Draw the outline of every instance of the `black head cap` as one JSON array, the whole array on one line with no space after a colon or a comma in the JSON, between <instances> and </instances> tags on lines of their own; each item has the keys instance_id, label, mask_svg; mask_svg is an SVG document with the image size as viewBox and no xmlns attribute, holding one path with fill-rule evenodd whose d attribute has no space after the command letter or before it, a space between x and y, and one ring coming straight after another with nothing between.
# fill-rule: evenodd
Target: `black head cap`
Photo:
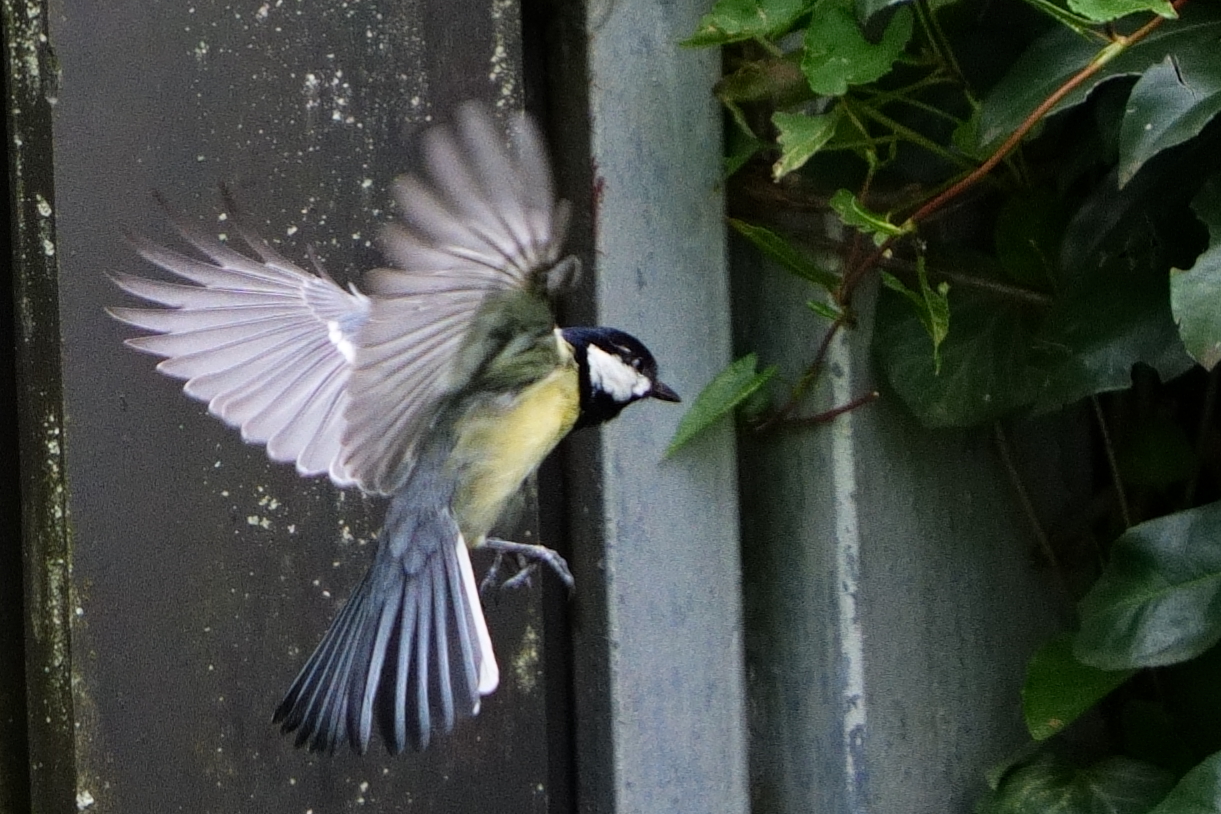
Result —
<instances>
[{"instance_id":1,"label":"black head cap","mask_svg":"<svg viewBox=\"0 0 1221 814\"><path fill-rule=\"evenodd\" d=\"M563 328L563 336L573 347L580 374L580 414L576 428L591 426L613 419L627 405L644 398L653 398L677 403L681 400L674 390L657 379L657 363L643 343L625 332L610 328Z\"/></svg>"}]
</instances>

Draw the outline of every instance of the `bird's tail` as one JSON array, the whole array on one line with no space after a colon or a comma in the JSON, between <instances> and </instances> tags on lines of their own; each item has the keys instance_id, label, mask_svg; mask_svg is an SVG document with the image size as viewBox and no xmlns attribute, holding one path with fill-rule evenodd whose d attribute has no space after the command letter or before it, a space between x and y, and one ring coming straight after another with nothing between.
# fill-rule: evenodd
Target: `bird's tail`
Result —
<instances>
[{"instance_id":1,"label":"bird's tail","mask_svg":"<svg viewBox=\"0 0 1221 814\"><path fill-rule=\"evenodd\" d=\"M375 561L287 692L273 716L284 732L296 731L296 745L308 744L310 751L332 751L345 739L356 753L365 753L375 722L392 753L399 753L408 743L420 750L428 745L432 731L448 732L457 720L478 713L481 697L496 688L499 677L465 540L448 509L420 508L416 490L403 490L393 499Z\"/></svg>"}]
</instances>

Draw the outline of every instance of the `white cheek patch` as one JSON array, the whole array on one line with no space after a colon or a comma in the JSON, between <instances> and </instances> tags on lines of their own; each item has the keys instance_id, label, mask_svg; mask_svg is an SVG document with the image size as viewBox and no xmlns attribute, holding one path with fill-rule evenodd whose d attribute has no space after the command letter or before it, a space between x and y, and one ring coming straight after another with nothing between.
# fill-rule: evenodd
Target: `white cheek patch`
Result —
<instances>
[{"instance_id":1,"label":"white cheek patch","mask_svg":"<svg viewBox=\"0 0 1221 814\"><path fill-rule=\"evenodd\" d=\"M595 345L591 344L587 348L587 361L591 384L594 389L607 393L615 402L624 403L642 397L651 389L651 383L648 378L623 361L619 356L607 352Z\"/></svg>"}]
</instances>

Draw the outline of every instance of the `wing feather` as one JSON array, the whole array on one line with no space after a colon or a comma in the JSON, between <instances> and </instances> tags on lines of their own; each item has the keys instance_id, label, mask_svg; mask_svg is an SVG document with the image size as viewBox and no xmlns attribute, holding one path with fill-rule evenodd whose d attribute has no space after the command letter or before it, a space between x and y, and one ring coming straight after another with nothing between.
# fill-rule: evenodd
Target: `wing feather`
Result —
<instances>
[{"instance_id":1,"label":"wing feather","mask_svg":"<svg viewBox=\"0 0 1221 814\"><path fill-rule=\"evenodd\" d=\"M245 246L243 252L165 207L178 233L198 257L132 235L129 239L139 255L180 279L166 282L121 273L111 276L117 287L158 307L111 308L114 317L150 333L127 340L132 347L161 357L160 372L186 381L184 392L208 403L210 412L239 429L248 442L264 444L273 461L294 461L303 474L327 473L339 485L357 484L368 492L393 493L411 473L418 445L450 398L465 386L478 367L463 356L468 347L487 339L470 334L489 295L517 291L542 297L548 272L558 258L569 220L567 203L556 202L546 154L537 129L524 115L510 125L508 139L486 108L471 103L458 109L453 128L434 128L425 139L426 173L401 179L396 186L400 221L384 229L383 250L395 267L372 270L364 282L370 296L342 289L320 268L313 274L287 260L240 217L225 191L226 225Z\"/></svg>"},{"instance_id":2,"label":"wing feather","mask_svg":"<svg viewBox=\"0 0 1221 814\"><path fill-rule=\"evenodd\" d=\"M356 350L350 382L343 464L371 491L393 493L411 472L420 436L427 433L444 402L468 383L464 378L474 373L458 359L471 341L470 330L489 295L505 292L541 290L538 281L558 259L567 226L567 205L556 205L547 157L537 130L523 115L514 123L508 140L485 108L471 104L459 108L453 129L435 128L427 134L425 144L426 176L407 176L395 184L400 220L382 232L383 251L396 267L373 270L364 281L372 295L369 316L355 336Z\"/></svg>"},{"instance_id":3,"label":"wing feather","mask_svg":"<svg viewBox=\"0 0 1221 814\"><path fill-rule=\"evenodd\" d=\"M126 274L112 275L113 282L125 291L160 308L109 308L113 317L151 333L126 340L130 346L164 358L156 367L164 374L185 380L184 393L208 403L209 412L241 430L244 440L265 445L271 460L295 462L302 475L327 473L340 486L356 482L342 465L342 447L351 365L344 351L352 352L351 339L368 316L369 300L357 291L345 291L323 274L313 274L287 261L238 217L226 192L227 219L254 256L239 252L163 205L180 236L206 259L189 256L137 236L128 236L137 254L188 283L154 280Z\"/></svg>"}]
</instances>

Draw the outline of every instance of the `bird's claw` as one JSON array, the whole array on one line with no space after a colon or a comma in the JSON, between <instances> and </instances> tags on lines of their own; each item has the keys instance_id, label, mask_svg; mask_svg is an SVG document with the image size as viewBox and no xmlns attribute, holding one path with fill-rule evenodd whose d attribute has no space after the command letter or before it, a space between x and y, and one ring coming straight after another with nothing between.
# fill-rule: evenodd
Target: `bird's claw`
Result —
<instances>
[{"instance_id":1,"label":"bird's claw","mask_svg":"<svg viewBox=\"0 0 1221 814\"><path fill-rule=\"evenodd\" d=\"M499 585L500 589L530 586L531 575L537 571L540 563L548 566L564 584L571 595L575 589L575 581L566 561L558 552L544 546L519 543L496 538L489 538L484 541L484 546L496 551L496 557L480 585L480 596L485 596L496 583L506 554L515 557L518 568L516 573Z\"/></svg>"}]
</instances>

